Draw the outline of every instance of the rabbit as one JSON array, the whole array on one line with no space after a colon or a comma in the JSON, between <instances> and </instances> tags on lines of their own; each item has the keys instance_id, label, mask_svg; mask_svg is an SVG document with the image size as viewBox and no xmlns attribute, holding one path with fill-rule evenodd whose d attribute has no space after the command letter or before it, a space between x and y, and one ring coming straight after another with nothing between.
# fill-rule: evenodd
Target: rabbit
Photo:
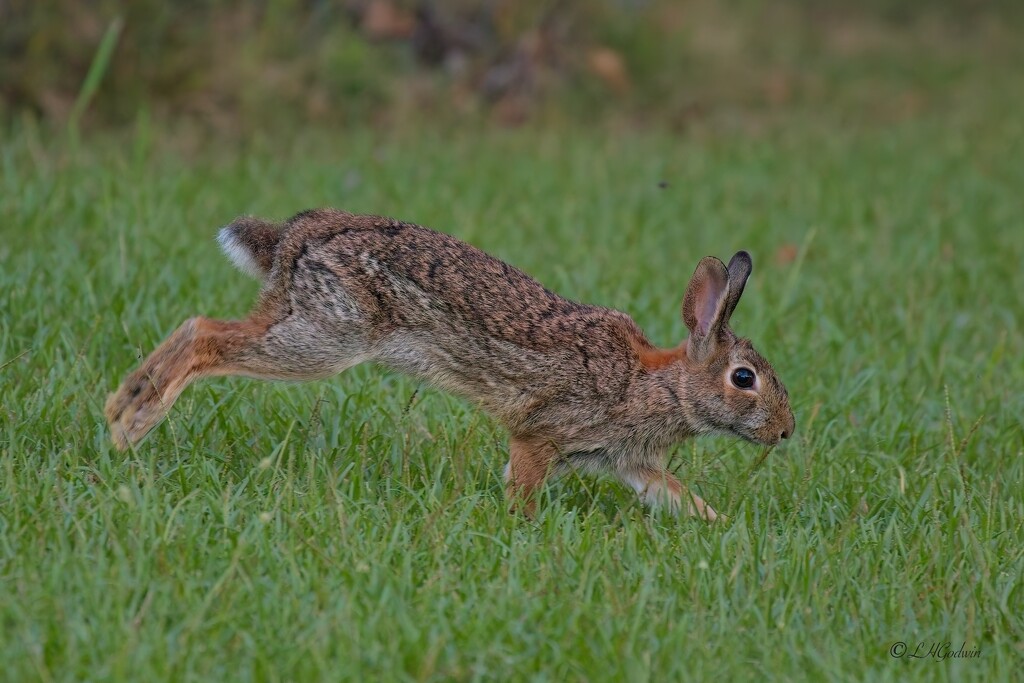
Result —
<instances>
[{"instance_id":1,"label":"rabbit","mask_svg":"<svg viewBox=\"0 0 1024 683\"><path fill-rule=\"evenodd\" d=\"M353 214L331 208L302 211L281 225L246 216L221 229L217 240L236 267L264 281L257 305L245 320L231 322L198 317L185 321L109 397L105 410L114 444L121 450L139 442L163 418L188 384L205 376L237 375L272 380L314 380L328 377L370 360L472 400L509 431L509 458L504 475L511 508L533 517L540 488L547 478L570 470L612 472L651 506L714 521L719 514L665 468L671 446L697 434L728 433L759 444L774 445L794 434L795 424L786 389L769 363L745 340L734 335L728 324L753 267L748 252L738 251L728 265L710 255L700 260L686 290L681 310L689 338L671 350L654 347L631 317L616 310L578 303L558 296L521 271L449 235L389 218Z\"/></svg>"}]
</instances>

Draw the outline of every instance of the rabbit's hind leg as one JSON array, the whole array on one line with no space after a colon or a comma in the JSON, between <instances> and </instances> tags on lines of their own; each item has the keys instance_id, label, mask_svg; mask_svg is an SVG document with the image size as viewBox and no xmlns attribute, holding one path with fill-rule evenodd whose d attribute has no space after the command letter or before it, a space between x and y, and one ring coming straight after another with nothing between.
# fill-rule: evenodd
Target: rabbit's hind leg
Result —
<instances>
[{"instance_id":1,"label":"rabbit's hind leg","mask_svg":"<svg viewBox=\"0 0 1024 683\"><path fill-rule=\"evenodd\" d=\"M237 375L265 379L294 380L312 380L332 375L367 359L357 339L341 344L337 338L328 341L312 327L294 319L276 322L256 318L240 321L223 321L197 317L186 321L146 359L142 365L127 377L116 392L109 397L105 411L115 445L121 450L137 442L164 418L179 395L194 380L210 376Z\"/></svg>"}]
</instances>

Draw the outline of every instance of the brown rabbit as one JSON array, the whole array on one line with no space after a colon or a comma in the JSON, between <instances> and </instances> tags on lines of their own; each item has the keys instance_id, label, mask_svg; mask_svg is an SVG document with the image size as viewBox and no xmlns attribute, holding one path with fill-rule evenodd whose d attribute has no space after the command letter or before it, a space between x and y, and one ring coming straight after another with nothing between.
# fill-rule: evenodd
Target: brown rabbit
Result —
<instances>
[{"instance_id":1,"label":"brown rabbit","mask_svg":"<svg viewBox=\"0 0 1024 683\"><path fill-rule=\"evenodd\" d=\"M510 458L504 473L510 497L532 515L538 489L549 475L572 469L613 472L649 503L715 520L716 512L664 468L670 447L688 437L709 432L731 433L757 443L773 445L793 434L794 420L785 389L768 362L727 326L752 268L750 256L741 250L726 266L713 256L701 259L687 289L681 313L691 335L681 346L667 350L654 347L630 317L619 311L581 304L559 297L516 268L450 236L393 219L323 209L301 212L282 225L241 217L218 234L221 246L240 269L265 280L259 302L246 320L220 321L197 317L185 321L109 398L105 410L115 444L121 449L135 443L160 422L188 383L205 376L236 375L278 380L310 380L328 377L365 361L375 361L476 401L510 430Z\"/></svg>"}]
</instances>

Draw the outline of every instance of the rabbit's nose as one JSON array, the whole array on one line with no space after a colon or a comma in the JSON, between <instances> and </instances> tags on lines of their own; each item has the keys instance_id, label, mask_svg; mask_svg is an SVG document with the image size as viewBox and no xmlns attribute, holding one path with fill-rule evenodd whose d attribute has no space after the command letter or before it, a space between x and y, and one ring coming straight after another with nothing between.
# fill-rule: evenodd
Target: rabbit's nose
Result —
<instances>
[{"instance_id":1,"label":"rabbit's nose","mask_svg":"<svg viewBox=\"0 0 1024 683\"><path fill-rule=\"evenodd\" d=\"M780 439L788 439L793 433L795 429L795 418L791 413L788 425L783 428L780 433Z\"/></svg>"}]
</instances>

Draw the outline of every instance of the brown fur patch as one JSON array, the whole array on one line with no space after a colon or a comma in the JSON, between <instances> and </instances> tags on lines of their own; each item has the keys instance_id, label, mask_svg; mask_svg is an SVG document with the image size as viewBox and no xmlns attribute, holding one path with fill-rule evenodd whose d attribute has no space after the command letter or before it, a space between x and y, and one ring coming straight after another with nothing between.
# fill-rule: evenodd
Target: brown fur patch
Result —
<instances>
[{"instance_id":1,"label":"brown fur patch","mask_svg":"<svg viewBox=\"0 0 1024 683\"><path fill-rule=\"evenodd\" d=\"M634 338L630 343L641 364L647 371L656 371L664 368L674 363L684 361L686 357L686 347L685 342L679 346L669 349L663 349L651 346L646 341Z\"/></svg>"}]
</instances>

